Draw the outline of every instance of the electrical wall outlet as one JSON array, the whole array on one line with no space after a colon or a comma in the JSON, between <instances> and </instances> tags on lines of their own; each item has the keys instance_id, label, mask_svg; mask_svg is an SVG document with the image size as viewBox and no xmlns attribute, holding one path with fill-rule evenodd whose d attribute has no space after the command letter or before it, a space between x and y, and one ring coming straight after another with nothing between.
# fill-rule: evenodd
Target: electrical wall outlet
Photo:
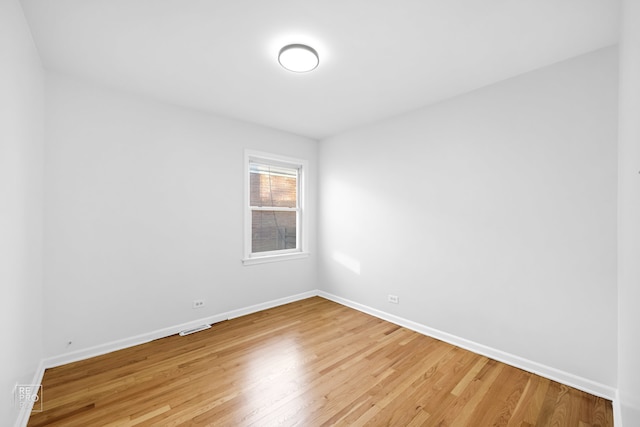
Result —
<instances>
[{"instance_id":1,"label":"electrical wall outlet","mask_svg":"<svg viewBox=\"0 0 640 427\"><path fill-rule=\"evenodd\" d=\"M399 304L399 297L397 295L393 295L389 294L388 297L388 302L396 304Z\"/></svg>"},{"instance_id":2,"label":"electrical wall outlet","mask_svg":"<svg viewBox=\"0 0 640 427\"><path fill-rule=\"evenodd\" d=\"M197 300L193 300L193 305L192 307L193 309L200 308L204 307L205 303L205 300L201 299Z\"/></svg>"}]
</instances>

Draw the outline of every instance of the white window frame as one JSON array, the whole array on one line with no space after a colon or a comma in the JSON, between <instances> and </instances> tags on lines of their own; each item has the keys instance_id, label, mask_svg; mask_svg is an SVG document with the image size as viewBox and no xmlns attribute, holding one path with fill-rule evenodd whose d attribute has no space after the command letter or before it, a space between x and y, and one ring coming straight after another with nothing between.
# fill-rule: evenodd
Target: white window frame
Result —
<instances>
[{"instance_id":1,"label":"white window frame","mask_svg":"<svg viewBox=\"0 0 640 427\"><path fill-rule=\"evenodd\" d=\"M305 200L308 192L306 176L308 169L308 161L300 159L252 150L245 150L244 158L244 256L242 260L244 265L249 265L288 260L308 257L308 223L305 213ZM297 192L297 208L259 208L250 206L250 171L249 166L251 162L255 162L277 166L293 168L298 169ZM296 248L263 252L252 253L252 213L255 210L297 211L296 236Z\"/></svg>"}]
</instances>

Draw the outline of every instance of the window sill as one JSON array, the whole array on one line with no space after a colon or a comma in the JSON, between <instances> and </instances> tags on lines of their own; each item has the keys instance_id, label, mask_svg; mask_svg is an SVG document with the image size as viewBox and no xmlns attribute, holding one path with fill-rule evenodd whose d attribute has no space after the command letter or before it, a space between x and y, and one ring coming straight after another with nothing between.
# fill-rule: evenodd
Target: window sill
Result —
<instances>
[{"instance_id":1,"label":"window sill","mask_svg":"<svg viewBox=\"0 0 640 427\"><path fill-rule=\"evenodd\" d=\"M275 262L291 260L296 259L307 258L310 254L307 252L296 252L294 253L281 254L277 255L263 256L252 258L246 258L242 260L244 266Z\"/></svg>"}]
</instances>

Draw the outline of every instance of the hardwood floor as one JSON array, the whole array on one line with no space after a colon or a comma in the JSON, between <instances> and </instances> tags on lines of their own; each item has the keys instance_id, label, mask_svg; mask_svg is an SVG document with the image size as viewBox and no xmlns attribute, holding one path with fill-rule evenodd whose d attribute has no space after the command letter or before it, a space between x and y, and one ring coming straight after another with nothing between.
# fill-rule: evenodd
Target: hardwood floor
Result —
<instances>
[{"instance_id":1,"label":"hardwood floor","mask_svg":"<svg viewBox=\"0 0 640 427\"><path fill-rule=\"evenodd\" d=\"M381 425L402 426L572 426L580 427L613 426L611 402L461 349L318 297L294 303L213 325L211 329L184 337L173 336L94 358L47 370L43 380L44 412L32 414L28 426L175 426L180 425L275 426Z\"/></svg>"}]
</instances>

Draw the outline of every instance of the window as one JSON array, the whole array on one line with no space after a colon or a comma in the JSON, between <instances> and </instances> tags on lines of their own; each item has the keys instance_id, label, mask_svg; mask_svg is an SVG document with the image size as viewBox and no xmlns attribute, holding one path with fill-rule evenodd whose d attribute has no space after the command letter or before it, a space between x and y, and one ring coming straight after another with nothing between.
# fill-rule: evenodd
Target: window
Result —
<instances>
[{"instance_id":1,"label":"window","mask_svg":"<svg viewBox=\"0 0 640 427\"><path fill-rule=\"evenodd\" d=\"M250 264L282 260L307 256L305 248L305 223L303 202L304 198L304 175L306 168L306 161L251 151L246 151L245 156L245 171L247 179L245 185L245 256L243 261L245 265Z\"/></svg>"}]
</instances>

